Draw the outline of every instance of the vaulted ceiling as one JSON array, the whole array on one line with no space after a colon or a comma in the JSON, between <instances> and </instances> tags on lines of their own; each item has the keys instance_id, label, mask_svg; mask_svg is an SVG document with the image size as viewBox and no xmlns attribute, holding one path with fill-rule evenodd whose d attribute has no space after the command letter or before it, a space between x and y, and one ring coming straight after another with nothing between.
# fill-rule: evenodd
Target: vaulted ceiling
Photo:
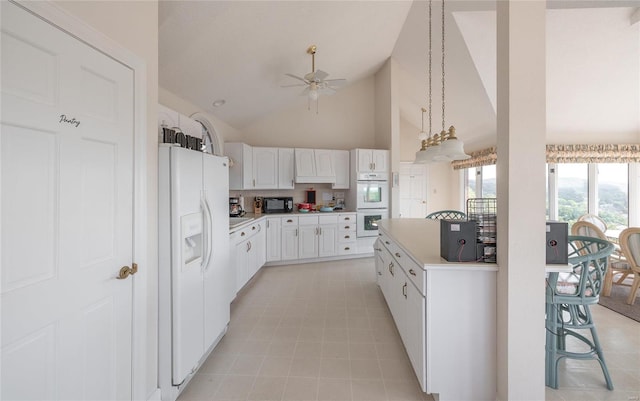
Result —
<instances>
[{"instance_id":1,"label":"vaulted ceiling","mask_svg":"<svg viewBox=\"0 0 640 401\"><path fill-rule=\"evenodd\" d=\"M392 56L400 67L401 117L417 128L421 123L421 108L427 105L427 64L428 26L427 1L164 1L159 5L159 66L160 86L194 104L240 130L244 127L299 100L300 88L281 88L296 81L284 73L302 76L311 70L311 59L305 50L312 44L317 45L316 68L330 73L329 78L346 78L350 84L373 74ZM637 142L640 138L640 30L638 1L549 1L547 16L547 109L548 135L591 135L594 139L603 133L616 134L617 142ZM495 1L448 1L446 5L446 125L455 124L460 137L475 148L490 144L495 136L496 60ZM440 1L433 1L433 131L440 131L440 10ZM214 109L211 103L224 98L226 105Z\"/></svg>"}]
</instances>

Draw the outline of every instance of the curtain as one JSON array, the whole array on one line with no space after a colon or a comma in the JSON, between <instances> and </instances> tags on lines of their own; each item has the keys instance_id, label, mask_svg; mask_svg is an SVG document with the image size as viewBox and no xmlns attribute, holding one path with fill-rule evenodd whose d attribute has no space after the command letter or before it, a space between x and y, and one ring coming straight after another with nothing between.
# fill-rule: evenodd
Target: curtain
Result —
<instances>
[{"instance_id":1,"label":"curtain","mask_svg":"<svg viewBox=\"0 0 640 401\"><path fill-rule=\"evenodd\" d=\"M640 163L640 144L574 144L570 145L546 145L546 159L547 163ZM459 161L453 161L452 165L456 170L495 164L497 159L497 151L496 147L492 147L475 152L470 153L471 158Z\"/></svg>"}]
</instances>

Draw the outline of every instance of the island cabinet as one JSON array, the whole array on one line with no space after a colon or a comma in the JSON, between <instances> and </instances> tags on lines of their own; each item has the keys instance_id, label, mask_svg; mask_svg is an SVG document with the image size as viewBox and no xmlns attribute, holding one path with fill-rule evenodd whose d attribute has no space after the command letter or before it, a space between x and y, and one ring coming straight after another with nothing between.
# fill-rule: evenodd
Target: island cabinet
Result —
<instances>
[{"instance_id":1,"label":"island cabinet","mask_svg":"<svg viewBox=\"0 0 640 401\"><path fill-rule=\"evenodd\" d=\"M374 246L376 273L378 282L394 320L416 375L423 391L438 395L438 400L496 400L496 376L496 287L497 265L484 263L450 263L440 257L439 231L440 221L421 219L386 219L379 221L379 236Z\"/></svg>"}]
</instances>

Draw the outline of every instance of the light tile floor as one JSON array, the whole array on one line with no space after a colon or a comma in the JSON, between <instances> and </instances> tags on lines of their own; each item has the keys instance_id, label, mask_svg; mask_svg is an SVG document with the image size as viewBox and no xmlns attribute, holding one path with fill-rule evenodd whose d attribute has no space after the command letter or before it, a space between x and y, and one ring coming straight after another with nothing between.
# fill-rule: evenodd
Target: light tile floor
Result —
<instances>
[{"instance_id":1,"label":"light tile floor","mask_svg":"<svg viewBox=\"0 0 640 401\"><path fill-rule=\"evenodd\" d=\"M248 400L333 400L337 401L362 400L432 400L432 396L422 393L383 297L375 281L373 258L263 268L233 302L229 331L180 396L179 401ZM640 400L640 324L597 305L593 310L616 391L606 391L597 363L569 361L562 363L559 390L546 389L546 400Z\"/></svg>"}]
</instances>

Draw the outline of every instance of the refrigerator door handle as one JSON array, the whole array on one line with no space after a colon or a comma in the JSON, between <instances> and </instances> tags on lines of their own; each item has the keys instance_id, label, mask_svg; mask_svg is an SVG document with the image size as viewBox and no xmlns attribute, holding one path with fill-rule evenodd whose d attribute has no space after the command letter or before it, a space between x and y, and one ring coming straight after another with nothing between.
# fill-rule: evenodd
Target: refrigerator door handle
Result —
<instances>
[{"instance_id":1,"label":"refrigerator door handle","mask_svg":"<svg viewBox=\"0 0 640 401\"><path fill-rule=\"evenodd\" d=\"M213 224L211 211L208 203L204 193L201 200L201 206L203 210L204 222L205 229L204 242L203 246L204 250L205 257L203 260L202 270L203 272L207 270L211 259L212 253L212 228Z\"/></svg>"}]
</instances>

